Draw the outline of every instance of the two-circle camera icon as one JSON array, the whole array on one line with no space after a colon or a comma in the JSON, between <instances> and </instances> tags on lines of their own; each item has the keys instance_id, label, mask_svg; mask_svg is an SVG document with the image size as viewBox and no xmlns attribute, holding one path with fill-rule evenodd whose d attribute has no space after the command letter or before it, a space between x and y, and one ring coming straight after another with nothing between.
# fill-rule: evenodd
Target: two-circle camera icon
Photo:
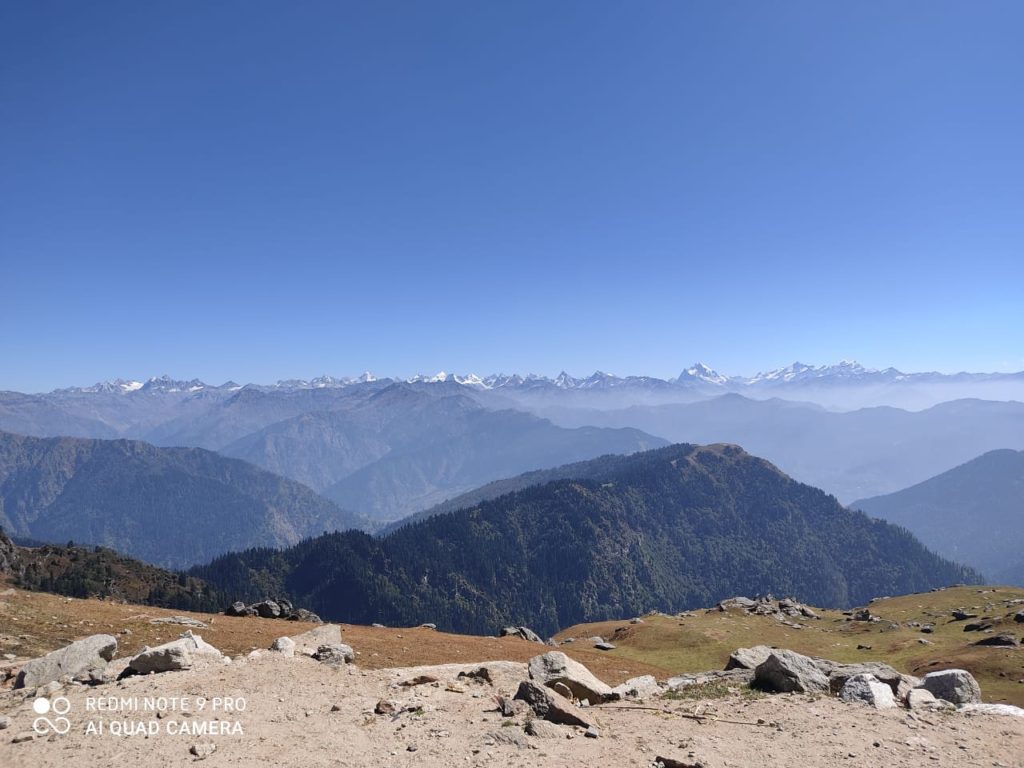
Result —
<instances>
[{"instance_id":1,"label":"two-circle camera icon","mask_svg":"<svg viewBox=\"0 0 1024 768\"><path fill-rule=\"evenodd\" d=\"M35 713L40 716L33 721L33 729L36 733L45 734L51 731L61 735L68 733L71 727L70 720L64 716L71 710L71 703L67 697L60 696L55 698L51 701L44 697L36 698L32 706ZM52 712L56 717L52 720L46 716Z\"/></svg>"}]
</instances>

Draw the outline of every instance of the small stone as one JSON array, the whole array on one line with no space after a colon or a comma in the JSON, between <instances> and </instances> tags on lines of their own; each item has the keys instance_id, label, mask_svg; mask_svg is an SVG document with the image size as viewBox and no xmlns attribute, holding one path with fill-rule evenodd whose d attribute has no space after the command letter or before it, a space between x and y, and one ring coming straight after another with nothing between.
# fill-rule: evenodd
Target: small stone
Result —
<instances>
[{"instance_id":1,"label":"small stone","mask_svg":"<svg viewBox=\"0 0 1024 768\"><path fill-rule=\"evenodd\" d=\"M419 749L418 748L416 744L409 744L406 749L409 752L415 752Z\"/></svg>"},{"instance_id":2,"label":"small stone","mask_svg":"<svg viewBox=\"0 0 1024 768\"><path fill-rule=\"evenodd\" d=\"M286 657L293 657L295 653L296 643L289 637L277 637L270 646L270 651L275 651L280 653Z\"/></svg>"},{"instance_id":3,"label":"small stone","mask_svg":"<svg viewBox=\"0 0 1024 768\"><path fill-rule=\"evenodd\" d=\"M333 712L337 712L342 710L342 708L340 704L339 703L335 703L331 706L330 711Z\"/></svg>"},{"instance_id":4,"label":"small stone","mask_svg":"<svg viewBox=\"0 0 1024 768\"><path fill-rule=\"evenodd\" d=\"M10 718L7 716L0 716L0 730L5 730L9 728L10 724Z\"/></svg>"},{"instance_id":5,"label":"small stone","mask_svg":"<svg viewBox=\"0 0 1024 768\"><path fill-rule=\"evenodd\" d=\"M584 734L585 737L594 739L599 738L600 732L598 728L594 726L589 726Z\"/></svg>"},{"instance_id":6,"label":"small stone","mask_svg":"<svg viewBox=\"0 0 1024 768\"><path fill-rule=\"evenodd\" d=\"M32 741L36 738L35 734L32 732L26 731L18 734L12 739L11 743L14 744L22 743Z\"/></svg>"},{"instance_id":7,"label":"small stone","mask_svg":"<svg viewBox=\"0 0 1024 768\"><path fill-rule=\"evenodd\" d=\"M382 699L376 703L374 710L375 714L382 715L390 715L396 713L396 706L390 701Z\"/></svg>"},{"instance_id":8,"label":"small stone","mask_svg":"<svg viewBox=\"0 0 1024 768\"><path fill-rule=\"evenodd\" d=\"M189 752L198 759L204 759L213 754L216 750L216 745L207 743L209 744L194 744L190 747Z\"/></svg>"}]
</instances>

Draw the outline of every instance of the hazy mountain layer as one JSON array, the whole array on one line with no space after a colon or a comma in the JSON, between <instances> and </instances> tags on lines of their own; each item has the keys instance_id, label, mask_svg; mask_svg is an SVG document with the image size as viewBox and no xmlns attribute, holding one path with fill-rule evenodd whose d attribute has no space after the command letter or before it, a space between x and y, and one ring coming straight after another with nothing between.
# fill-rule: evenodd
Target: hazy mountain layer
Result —
<instances>
[{"instance_id":1,"label":"hazy mountain layer","mask_svg":"<svg viewBox=\"0 0 1024 768\"><path fill-rule=\"evenodd\" d=\"M987 453L964 464L918 484L892 494L856 501L852 506L907 528L932 549L945 556L971 565L999 583L1006 582L1024 584L1024 473L1024 451L996 450Z\"/></svg>"},{"instance_id":2,"label":"hazy mountain layer","mask_svg":"<svg viewBox=\"0 0 1024 768\"><path fill-rule=\"evenodd\" d=\"M288 546L311 534L368 524L366 520L343 510L304 486L243 462L200 449L160 448L136 441L63 438L43 439L0 433L0 524L13 535L59 542L70 540L106 546L160 565L184 565L203 561L226 551L258 545Z\"/></svg>"}]
</instances>

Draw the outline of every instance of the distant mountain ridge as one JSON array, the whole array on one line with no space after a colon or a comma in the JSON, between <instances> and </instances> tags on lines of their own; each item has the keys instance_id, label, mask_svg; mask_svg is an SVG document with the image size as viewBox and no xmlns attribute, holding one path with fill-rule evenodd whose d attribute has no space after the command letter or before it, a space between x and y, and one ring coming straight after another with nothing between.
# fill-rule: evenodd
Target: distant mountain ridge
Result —
<instances>
[{"instance_id":1,"label":"distant mountain ridge","mask_svg":"<svg viewBox=\"0 0 1024 768\"><path fill-rule=\"evenodd\" d=\"M1024 452L1004 449L991 451L939 475L892 494L856 501L851 506L909 529L928 546L944 556L969 564L998 583L1010 583L1024 586Z\"/></svg>"},{"instance_id":2,"label":"distant mountain ridge","mask_svg":"<svg viewBox=\"0 0 1024 768\"><path fill-rule=\"evenodd\" d=\"M699 361L685 369L676 377L664 379L641 375L619 376L598 371L586 377L574 377L564 371L555 377L533 374L493 374L485 376L439 372L433 375L421 374L405 379L386 377L380 378L369 372L353 377L323 375L312 379L286 379L269 385L251 383L244 386L266 390L338 388L378 382L395 383L436 383L449 382L485 390L529 388L551 386L565 390L585 390L637 386L665 386L684 387L697 385L731 391L762 387L777 387L788 384L863 382L869 383L1003 381L1024 382L1024 372L943 374L938 372L906 373L892 367L882 369L868 368L855 361L844 360L837 363L817 366L796 362L784 367L747 376L723 374ZM142 391L193 392L205 389L235 391L244 387L231 381L220 385L210 385L198 380L175 380L165 375L144 381L115 379L84 387L71 387L55 390L49 394L106 392L126 394Z\"/></svg>"},{"instance_id":3,"label":"distant mountain ridge","mask_svg":"<svg viewBox=\"0 0 1024 768\"><path fill-rule=\"evenodd\" d=\"M353 532L316 537L283 551L260 549L226 555L189 572L225 592L254 600L258 592L282 594L332 620L366 624L376 621L407 626L429 621L451 631L490 632L507 623L525 623L544 633L572 624L639 614L652 609L673 611L707 605L730 595L774 592L828 607L863 603L878 595L920 591L957 582L980 582L980 574L933 555L905 530L846 509L821 491L793 481L768 463L732 446L675 445L628 456L598 458L589 479L562 479L533 486L401 528L380 539Z\"/></svg>"},{"instance_id":4,"label":"distant mountain ridge","mask_svg":"<svg viewBox=\"0 0 1024 768\"><path fill-rule=\"evenodd\" d=\"M223 552L258 545L284 546L319 532L371 525L366 519L342 509L302 485L243 462L200 449L156 447L139 441L66 438L34 438L0 432L0 525L12 535L57 542L72 540L92 545L102 545L158 565L179 566L205 561Z\"/></svg>"}]
</instances>

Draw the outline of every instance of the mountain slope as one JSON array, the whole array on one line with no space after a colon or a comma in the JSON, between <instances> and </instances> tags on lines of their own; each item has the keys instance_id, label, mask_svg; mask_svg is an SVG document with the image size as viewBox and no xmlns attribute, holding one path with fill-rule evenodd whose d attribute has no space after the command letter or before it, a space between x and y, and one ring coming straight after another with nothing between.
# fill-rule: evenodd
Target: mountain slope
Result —
<instances>
[{"instance_id":1,"label":"mountain slope","mask_svg":"<svg viewBox=\"0 0 1024 768\"><path fill-rule=\"evenodd\" d=\"M934 556L906 531L846 509L825 493L791 480L769 464L733 446L675 446L599 462L605 466L599 479L561 480L526 489L402 528L379 540L353 532L318 537L281 552L263 549L228 555L191 572L227 592L254 598L253 590L285 593L326 617L354 623L382 622L408 624L427 621L458 631L491 631L502 623L522 622L545 632L574 623L630 615L656 608L671 611L709 604L732 594L780 593L826 606L847 606L883 594L917 591L954 582L979 580L979 574Z\"/></svg>"},{"instance_id":2,"label":"mountain slope","mask_svg":"<svg viewBox=\"0 0 1024 768\"><path fill-rule=\"evenodd\" d=\"M1000 579L1006 573L1012 581L1019 581L1021 575L1017 571L1024 560L1024 451L995 450L921 483L892 494L857 501L851 506L908 528L928 546L943 555L971 565L988 575Z\"/></svg>"},{"instance_id":3,"label":"mountain slope","mask_svg":"<svg viewBox=\"0 0 1024 768\"><path fill-rule=\"evenodd\" d=\"M365 521L341 509L304 486L242 462L200 449L160 448L136 441L63 438L43 439L0 433L0 524L13 535L60 542L72 540L109 547L160 565L182 565L202 561L226 551L257 545L288 545L316 532L352 527Z\"/></svg>"},{"instance_id":4,"label":"mountain slope","mask_svg":"<svg viewBox=\"0 0 1024 768\"><path fill-rule=\"evenodd\" d=\"M463 394L438 395L405 384L392 385L366 399L352 400L344 408L305 414L270 425L223 448L222 452L251 462L274 472L304 482L348 508L358 509L378 519L395 519L501 477L609 453L627 453L663 446L668 442L633 429L584 428L566 429L531 414L509 410L489 410Z\"/></svg>"}]
</instances>

